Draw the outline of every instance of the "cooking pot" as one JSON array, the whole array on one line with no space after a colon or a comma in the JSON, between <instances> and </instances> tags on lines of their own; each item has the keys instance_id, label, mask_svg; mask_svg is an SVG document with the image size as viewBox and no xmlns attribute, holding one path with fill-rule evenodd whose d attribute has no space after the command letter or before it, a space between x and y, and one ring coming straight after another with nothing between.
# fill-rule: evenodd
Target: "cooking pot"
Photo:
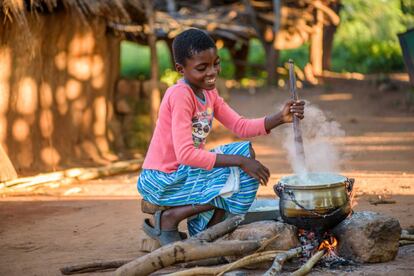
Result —
<instances>
[{"instance_id":1,"label":"cooking pot","mask_svg":"<svg viewBox=\"0 0 414 276\"><path fill-rule=\"evenodd\" d=\"M296 226L303 229L310 230L321 233L335 226L348 216L351 211L351 206L350 197L353 187L354 179L331 173L309 173L303 176L295 175L287 176L280 179L277 185L273 187L280 199L279 206L281 216L285 222Z\"/></svg>"}]
</instances>

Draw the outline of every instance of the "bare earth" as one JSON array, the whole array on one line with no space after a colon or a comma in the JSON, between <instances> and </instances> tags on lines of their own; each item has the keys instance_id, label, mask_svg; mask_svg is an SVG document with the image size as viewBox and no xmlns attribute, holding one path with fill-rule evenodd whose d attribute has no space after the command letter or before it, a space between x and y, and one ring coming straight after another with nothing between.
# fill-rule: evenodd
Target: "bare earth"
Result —
<instances>
[{"instance_id":1,"label":"bare earth","mask_svg":"<svg viewBox=\"0 0 414 276\"><path fill-rule=\"evenodd\" d=\"M68 265L103 260L133 259L143 253L137 251L139 238L143 235L140 226L144 216L140 210L140 198L135 187L138 174L130 174L60 187L49 186L3 193L0 202L0 275L61 275L58 268ZM337 80L322 86L300 90L300 95L323 110L329 118L339 122L346 132L346 136L337 140L338 147L347 157L341 174L356 179L357 198L358 204L356 210L370 210L384 213L397 218L403 228L414 228L414 114L405 104L407 87L394 91L380 92L373 83ZM281 144L282 137L280 130L275 130L273 135L252 139L257 156L272 172L272 178L267 187L261 187L258 193L259 197L274 197L272 186L280 177L293 173ZM258 117L276 111L276 106L286 100L289 96L286 89L277 91L261 90L252 95L245 91L233 91L230 104L239 112L247 117ZM414 245L402 247L396 260L385 264L362 265L349 271L324 271L323 275L414 275ZM209 146L226 143L236 140L232 135L218 128ZM379 196L396 202L392 204L371 205L370 201L378 199ZM315 269L313 274L318 275L321 271ZM107 272L89 275L111 274Z\"/></svg>"}]
</instances>

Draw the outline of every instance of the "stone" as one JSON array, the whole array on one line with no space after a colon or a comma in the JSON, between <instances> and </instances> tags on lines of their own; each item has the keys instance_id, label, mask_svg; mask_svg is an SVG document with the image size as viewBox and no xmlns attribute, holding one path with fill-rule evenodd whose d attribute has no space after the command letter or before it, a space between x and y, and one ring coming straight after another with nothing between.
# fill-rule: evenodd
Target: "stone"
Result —
<instances>
[{"instance_id":1,"label":"stone","mask_svg":"<svg viewBox=\"0 0 414 276\"><path fill-rule=\"evenodd\" d=\"M271 220L265 220L239 226L235 231L223 237L222 240L262 240L274 237L275 235L279 236L262 251L277 250L287 250L299 246L299 241L297 237L297 229L295 226L284 223ZM272 263L273 262L266 262L250 265L248 269L268 269ZM233 262L239 259L241 257L227 256L226 258L228 262Z\"/></svg>"},{"instance_id":2,"label":"stone","mask_svg":"<svg viewBox=\"0 0 414 276\"><path fill-rule=\"evenodd\" d=\"M264 251L271 250L286 250L290 249L299 245L299 241L297 237L297 230L295 226L280 222L269 220L261 221L255 222L248 224L239 226L236 230L222 239L229 240L261 240L270 238L276 235L279 235L277 239L276 239L265 248Z\"/></svg>"},{"instance_id":3,"label":"stone","mask_svg":"<svg viewBox=\"0 0 414 276\"><path fill-rule=\"evenodd\" d=\"M399 243L401 228L399 221L392 217L377 213L368 211L356 212L350 217L343 221L333 229L333 233L338 240L338 246L337 251L340 256L355 261L365 263L374 263L385 262L393 260L397 255L399 247Z\"/></svg>"}]
</instances>

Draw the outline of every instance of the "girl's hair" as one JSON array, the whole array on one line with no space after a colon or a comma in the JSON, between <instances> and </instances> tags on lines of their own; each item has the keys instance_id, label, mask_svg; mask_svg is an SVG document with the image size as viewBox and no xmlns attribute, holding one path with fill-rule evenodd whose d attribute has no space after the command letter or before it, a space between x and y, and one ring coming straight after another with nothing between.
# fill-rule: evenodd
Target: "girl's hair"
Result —
<instances>
[{"instance_id":1,"label":"girl's hair","mask_svg":"<svg viewBox=\"0 0 414 276\"><path fill-rule=\"evenodd\" d=\"M186 60L192 57L193 55L205 50L212 48L216 48L215 44L212 38L204 31L196 28L192 28L183 32L176 36L174 40L172 45L173 51L173 55L175 62L184 66Z\"/></svg>"}]
</instances>

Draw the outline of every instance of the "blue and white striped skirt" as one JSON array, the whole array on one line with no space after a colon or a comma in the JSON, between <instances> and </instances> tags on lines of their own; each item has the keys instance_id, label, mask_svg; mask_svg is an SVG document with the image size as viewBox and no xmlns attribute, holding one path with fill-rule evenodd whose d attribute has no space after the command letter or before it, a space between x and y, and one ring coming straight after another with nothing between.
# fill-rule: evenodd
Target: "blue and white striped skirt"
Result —
<instances>
[{"instance_id":1,"label":"blue and white striped skirt","mask_svg":"<svg viewBox=\"0 0 414 276\"><path fill-rule=\"evenodd\" d=\"M233 214L245 214L256 197L259 182L250 176L238 167L230 167L214 168L208 171L200 168L196 168L184 165L180 165L176 171L171 173L167 173L155 170L144 169L141 173L137 183L137 187L144 200L156 205L165 206L202 205L209 204ZM239 155L250 157L250 142L237 142L220 146L211 151L224 154ZM205 229L214 212L212 211L207 211L187 219L188 229L191 236Z\"/></svg>"}]
</instances>

